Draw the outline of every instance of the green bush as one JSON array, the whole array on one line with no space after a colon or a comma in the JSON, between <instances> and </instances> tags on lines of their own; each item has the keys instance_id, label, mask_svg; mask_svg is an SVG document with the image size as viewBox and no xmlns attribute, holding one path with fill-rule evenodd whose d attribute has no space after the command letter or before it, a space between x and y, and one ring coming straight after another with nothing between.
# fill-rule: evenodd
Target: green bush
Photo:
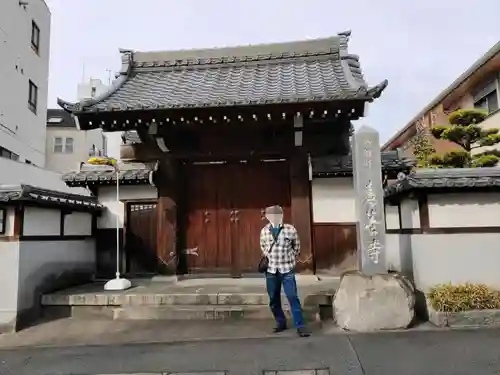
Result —
<instances>
[{"instance_id":1,"label":"green bush","mask_svg":"<svg viewBox=\"0 0 500 375\"><path fill-rule=\"evenodd\" d=\"M485 153L472 155L471 150L486 146L492 146L500 143L500 129L482 129L480 124L488 115L486 111L475 109L462 109L452 112L448 119L449 124L434 126L430 129L432 134L435 138L448 141L456 144L462 150L449 152L442 155L434 155L429 157L430 163L443 168L459 168L482 167L489 167L496 166L499 159L490 155L484 157Z\"/></svg>"},{"instance_id":2,"label":"green bush","mask_svg":"<svg viewBox=\"0 0 500 375\"><path fill-rule=\"evenodd\" d=\"M483 284L477 284L467 283L462 285L440 284L433 287L428 295L431 305L436 311L445 312L454 312L474 310L495 309L500 309L500 291L491 288Z\"/></svg>"},{"instance_id":3,"label":"green bush","mask_svg":"<svg viewBox=\"0 0 500 375\"><path fill-rule=\"evenodd\" d=\"M474 158L472 165L474 167L492 167L496 166L499 160L500 160L498 156L490 154L488 155L479 155L478 157Z\"/></svg>"},{"instance_id":4,"label":"green bush","mask_svg":"<svg viewBox=\"0 0 500 375\"><path fill-rule=\"evenodd\" d=\"M450 124L455 125L463 125L478 124L483 121L488 116L488 112L481 109L459 109L450 114L449 119Z\"/></svg>"}]
</instances>

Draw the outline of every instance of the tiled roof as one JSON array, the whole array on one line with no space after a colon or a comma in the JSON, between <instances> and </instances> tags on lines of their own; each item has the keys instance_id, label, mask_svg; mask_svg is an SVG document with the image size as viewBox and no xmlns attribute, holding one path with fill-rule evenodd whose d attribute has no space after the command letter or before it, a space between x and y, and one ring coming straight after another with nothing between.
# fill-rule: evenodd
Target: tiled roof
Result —
<instances>
[{"instance_id":1,"label":"tiled roof","mask_svg":"<svg viewBox=\"0 0 500 375\"><path fill-rule=\"evenodd\" d=\"M50 128L68 127L72 128L76 128L76 124L75 120L71 114L67 112L62 109L47 109L47 127Z\"/></svg>"},{"instance_id":2,"label":"tiled roof","mask_svg":"<svg viewBox=\"0 0 500 375\"><path fill-rule=\"evenodd\" d=\"M12 204L28 202L42 206L58 206L69 207L75 210L92 210L96 211L100 210L104 207L97 202L96 197L88 196L84 196L76 194L72 194L40 188L28 185L20 185L12 186L4 185L0 187L0 202L7 204Z\"/></svg>"},{"instance_id":3,"label":"tiled roof","mask_svg":"<svg viewBox=\"0 0 500 375\"><path fill-rule=\"evenodd\" d=\"M352 159L352 155L346 155L342 156L313 157L311 161L312 165L313 175L318 177L334 175L352 175L353 170ZM393 174L396 174L400 172L409 172L410 169L415 166L414 160L399 155L398 151L381 152L382 167L383 171Z\"/></svg>"},{"instance_id":4,"label":"tiled roof","mask_svg":"<svg viewBox=\"0 0 500 375\"><path fill-rule=\"evenodd\" d=\"M372 100L378 97L387 85L387 81L370 88L363 78L358 56L347 53L347 47L350 31L329 38L283 43L226 48L145 53L126 50L122 51L122 68L110 91L99 97L72 104L61 100L57 101L65 110L76 113L100 111L133 110L167 108L185 108L308 102L313 101L328 101L348 99Z\"/></svg>"},{"instance_id":5,"label":"tiled roof","mask_svg":"<svg viewBox=\"0 0 500 375\"><path fill-rule=\"evenodd\" d=\"M63 175L63 181L70 187L78 186L116 184L116 179L117 175L115 170L110 167L84 165L79 171L73 171ZM122 163L119 167L120 184L125 184L129 185L134 184L152 184L153 175L156 170L156 165L149 165L142 163Z\"/></svg>"},{"instance_id":6,"label":"tiled roof","mask_svg":"<svg viewBox=\"0 0 500 375\"><path fill-rule=\"evenodd\" d=\"M447 189L460 190L483 189L492 189L500 191L500 168L493 167L491 168L474 168L452 169L422 169L407 175L400 175L397 181L386 187L384 192L386 197L393 197L407 193L411 191L420 189L431 190L440 190Z\"/></svg>"}]
</instances>

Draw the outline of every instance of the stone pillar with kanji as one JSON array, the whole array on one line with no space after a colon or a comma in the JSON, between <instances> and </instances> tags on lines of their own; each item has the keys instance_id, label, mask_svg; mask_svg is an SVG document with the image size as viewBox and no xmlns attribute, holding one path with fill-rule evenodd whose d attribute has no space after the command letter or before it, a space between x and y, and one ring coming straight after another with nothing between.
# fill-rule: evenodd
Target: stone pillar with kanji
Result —
<instances>
[{"instance_id":1,"label":"stone pillar with kanji","mask_svg":"<svg viewBox=\"0 0 500 375\"><path fill-rule=\"evenodd\" d=\"M385 230L384 200L382 180L381 154L378 131L368 126L362 126L352 137L353 170L356 204L358 249L358 267L361 272L367 275L387 273Z\"/></svg>"}]
</instances>

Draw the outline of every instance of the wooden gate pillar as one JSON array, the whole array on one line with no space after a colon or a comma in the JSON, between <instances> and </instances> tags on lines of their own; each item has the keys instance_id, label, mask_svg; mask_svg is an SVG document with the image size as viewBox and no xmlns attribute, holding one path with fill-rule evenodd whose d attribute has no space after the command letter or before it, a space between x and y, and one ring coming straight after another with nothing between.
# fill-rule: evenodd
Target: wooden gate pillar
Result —
<instances>
[{"instance_id":1,"label":"wooden gate pillar","mask_svg":"<svg viewBox=\"0 0 500 375\"><path fill-rule=\"evenodd\" d=\"M159 272L163 274L176 274L178 271L178 267L180 256L178 246L178 208L179 186L179 173L178 162L169 157L165 157L160 160L159 167L156 173L155 182L158 190L157 219L157 254L159 265Z\"/></svg>"},{"instance_id":2,"label":"wooden gate pillar","mask_svg":"<svg viewBox=\"0 0 500 375\"><path fill-rule=\"evenodd\" d=\"M308 164L307 157L304 153L298 153L290 159L290 177L291 199L291 217L292 223L298 231L301 243L301 250L297 265L297 271L304 273L312 273L314 270L314 265L312 249L311 208L311 199Z\"/></svg>"}]
</instances>

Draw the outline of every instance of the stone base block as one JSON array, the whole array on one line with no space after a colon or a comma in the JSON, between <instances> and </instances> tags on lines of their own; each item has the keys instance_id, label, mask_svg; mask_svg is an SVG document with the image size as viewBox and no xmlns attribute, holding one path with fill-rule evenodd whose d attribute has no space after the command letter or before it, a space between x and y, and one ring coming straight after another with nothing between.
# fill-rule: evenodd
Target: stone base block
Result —
<instances>
[{"instance_id":1,"label":"stone base block","mask_svg":"<svg viewBox=\"0 0 500 375\"><path fill-rule=\"evenodd\" d=\"M460 328L475 327L500 327L500 310L493 309L483 310L476 310L456 312L444 312L436 311L432 306L429 300L427 300L427 306L429 321L434 325L440 327Z\"/></svg>"},{"instance_id":2,"label":"stone base block","mask_svg":"<svg viewBox=\"0 0 500 375\"><path fill-rule=\"evenodd\" d=\"M367 276L357 271L351 271L343 275L333 302L334 315L336 322L342 329L361 332L397 329L404 329L409 327L415 317L415 290L411 282L404 277L396 273Z\"/></svg>"}]
</instances>

